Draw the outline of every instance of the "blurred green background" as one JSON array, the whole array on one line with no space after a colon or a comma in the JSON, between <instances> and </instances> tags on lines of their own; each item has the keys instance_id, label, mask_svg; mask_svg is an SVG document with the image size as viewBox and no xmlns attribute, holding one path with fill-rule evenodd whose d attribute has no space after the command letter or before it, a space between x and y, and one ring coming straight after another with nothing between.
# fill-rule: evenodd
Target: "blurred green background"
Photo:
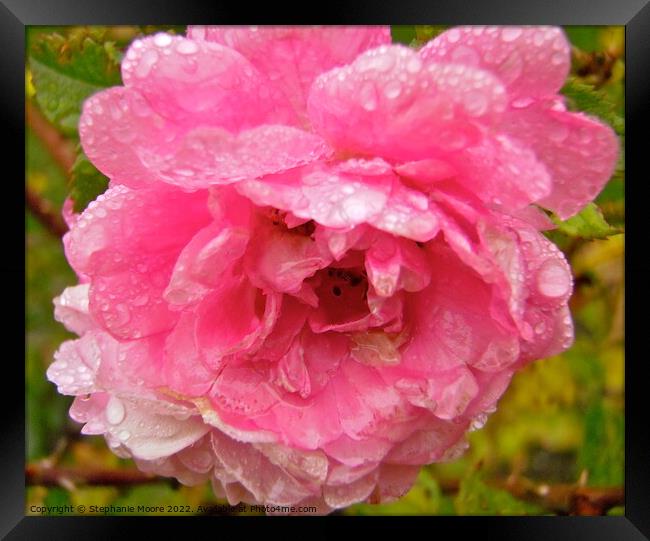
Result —
<instances>
[{"instance_id":1,"label":"blurred green background","mask_svg":"<svg viewBox=\"0 0 650 541\"><path fill-rule=\"evenodd\" d=\"M400 514L411 515L623 514L621 492L624 481L624 360L623 350L624 160L623 154L616 172L594 205L548 234L569 257L577 282L571 305L576 327L576 344L563 355L535 362L518 374L483 429L470 433L470 448L460 460L424 467L414 488L398 502L382 505L357 504L337 513L353 515ZM26 95L28 111L26 177L27 200L26 219L27 270L26 314L27 344L26 369L27 513L32 505L209 505L217 503L208 485L190 488L168 479L149 479L134 472L133 462L115 457L101 437L79 435L79 426L67 417L71 398L59 395L44 373L61 341L74 337L53 319L52 299L76 281L62 251L60 210L67 195L73 193L78 210L104 189L106 181L79 153L76 126L81 100L98 89L120 83L118 64L126 46L136 37L161 30L182 33L185 27L116 27L27 27ZM566 27L573 49L572 75L563 90L570 107L597 115L612 125L624 142L624 27ZM394 41L419 46L445 29L440 26L397 26L392 29Z\"/></svg>"}]
</instances>

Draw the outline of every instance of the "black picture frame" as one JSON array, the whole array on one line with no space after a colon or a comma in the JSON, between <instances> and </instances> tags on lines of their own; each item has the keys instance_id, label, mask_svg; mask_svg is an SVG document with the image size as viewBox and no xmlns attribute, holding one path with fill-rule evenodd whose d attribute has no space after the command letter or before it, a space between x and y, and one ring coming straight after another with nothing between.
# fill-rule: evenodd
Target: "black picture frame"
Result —
<instances>
[{"instance_id":1,"label":"black picture frame","mask_svg":"<svg viewBox=\"0 0 650 541\"><path fill-rule=\"evenodd\" d=\"M647 104L650 99L650 0L517 0L466 1L440 0L395 2L389 5L369 2L333 6L325 3L282 11L277 4L265 6L207 3L191 0L176 3L153 0L1 0L0 5L0 71L2 75L0 108L6 141L1 145L6 174L3 185L2 240L10 249L0 259L0 281L5 300L4 343L18 344L21 308L20 284L25 285L25 249L19 168L24 168L24 53L25 27L31 25L88 24L248 24L542 24L565 25L624 25L626 29L626 171L628 176L626 206L628 240L625 257L627 290L634 292L626 301L626 418L625 517L419 517L397 520L386 517L354 520L349 517L333 517L311 522L312 518L273 519L291 534L320 539L331 538L331 528L353 530L360 535L373 535L375 531L400 537L420 535L486 536L503 540L512 539L633 540L650 539L650 438L647 426L648 403L642 369L647 359L634 355L632 346L640 340L648 302L650 259L644 255L643 188L647 175L642 160L647 139ZM133 517L24 517L25 403L20 369L4 372L0 432L0 483L0 536L9 539L113 539L125 534L134 524ZM230 517L220 517L218 526L211 521L212 535L223 535L222 526L228 523L241 538L249 527L268 529L267 519L243 521ZM193 534L196 523L180 525L166 516L163 525L168 536ZM17 354L6 352L2 361L5 367L20 366ZM147 520L148 535L153 535L152 521ZM298 534L293 528L297 526L306 529ZM212 517L203 517L202 525Z\"/></svg>"}]
</instances>

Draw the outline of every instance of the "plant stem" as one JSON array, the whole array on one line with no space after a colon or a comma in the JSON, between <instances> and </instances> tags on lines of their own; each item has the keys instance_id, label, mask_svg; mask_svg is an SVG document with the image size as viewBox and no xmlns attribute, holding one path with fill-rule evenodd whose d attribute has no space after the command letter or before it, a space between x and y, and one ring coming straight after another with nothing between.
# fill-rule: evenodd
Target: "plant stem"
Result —
<instances>
[{"instance_id":1,"label":"plant stem","mask_svg":"<svg viewBox=\"0 0 650 541\"><path fill-rule=\"evenodd\" d=\"M31 128L34 133L42 142L55 161L59 165L66 175L69 175L71 169L75 161L75 149L73 143L62 135L44 116L30 101L26 101L26 123Z\"/></svg>"},{"instance_id":2,"label":"plant stem","mask_svg":"<svg viewBox=\"0 0 650 541\"><path fill-rule=\"evenodd\" d=\"M112 486L135 485L160 481L160 477L145 473L133 468L125 469L113 469L82 467L71 467L43 465L38 463L32 463L27 465L25 472L27 485L54 486L65 486L71 484L103 486L107 485Z\"/></svg>"},{"instance_id":3,"label":"plant stem","mask_svg":"<svg viewBox=\"0 0 650 541\"><path fill-rule=\"evenodd\" d=\"M32 189L26 186L26 203L27 207L30 211L49 232L58 237L62 237L67 232L68 228L59 213L56 212L51 202L43 198Z\"/></svg>"}]
</instances>

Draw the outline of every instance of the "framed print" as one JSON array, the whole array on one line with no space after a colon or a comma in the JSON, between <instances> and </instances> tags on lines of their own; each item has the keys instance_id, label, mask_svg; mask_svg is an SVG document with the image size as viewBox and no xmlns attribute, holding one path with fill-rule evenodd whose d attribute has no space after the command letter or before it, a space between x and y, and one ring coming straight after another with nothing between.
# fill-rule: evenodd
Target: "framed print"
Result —
<instances>
[{"instance_id":1,"label":"framed print","mask_svg":"<svg viewBox=\"0 0 650 541\"><path fill-rule=\"evenodd\" d=\"M70 3L4 2L2 38L6 129L24 134L25 244L20 246L16 216L4 212L6 237L18 254L7 255L2 272L11 293L25 284L25 393L4 406L12 421L5 434L3 530L9 539L40 536L117 535L125 516L178 516L219 518L281 516L320 538L341 522L353 528L445 527L479 535L488 523L503 538L642 539L649 534L647 448L640 362L630 349L647 289L637 277L646 267L642 250L626 243L630 219L633 240L642 233L643 198L640 162L648 87L646 79L650 11L645 2L567 4L478 2L470 9L448 3L349 9L342 15L323 11L320 21L290 17L251 21L223 8L203 12L198 3L160 7L148 2ZM295 516L319 516L317 532ZM16 161L20 150L6 149L7 162ZM266 518L243 520L248 528Z\"/></svg>"}]
</instances>

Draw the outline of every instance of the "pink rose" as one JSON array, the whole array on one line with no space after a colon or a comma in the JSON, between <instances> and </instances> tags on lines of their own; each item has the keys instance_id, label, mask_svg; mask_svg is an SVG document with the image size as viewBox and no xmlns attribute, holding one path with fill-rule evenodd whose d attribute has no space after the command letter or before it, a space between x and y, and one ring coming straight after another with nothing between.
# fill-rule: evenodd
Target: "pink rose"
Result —
<instances>
[{"instance_id":1,"label":"pink rose","mask_svg":"<svg viewBox=\"0 0 650 541\"><path fill-rule=\"evenodd\" d=\"M86 101L79 128L84 151L111 180L110 188L78 216L67 213L70 229L64 240L67 257L81 280L55 300L57 319L82 337L62 344L47 374L63 394L77 395L70 412L85 434L103 434L117 455L134 458L140 468L193 485L211 479L216 494L234 502L317 506L321 513L362 501L381 502L397 499L409 489L423 464L455 458L466 448L464 433L483 425L516 370L532 360L559 353L571 345L574 333L567 303L572 290L571 271L562 253L539 232L553 226L533 202L568 218L596 196L613 171L619 145L611 129L586 115L567 111L558 92L570 69L569 46L561 29L544 27L452 28L418 51L391 43L388 28L189 28L187 38L161 34L133 42L121 66L125 86L102 91Z\"/></svg>"}]
</instances>

